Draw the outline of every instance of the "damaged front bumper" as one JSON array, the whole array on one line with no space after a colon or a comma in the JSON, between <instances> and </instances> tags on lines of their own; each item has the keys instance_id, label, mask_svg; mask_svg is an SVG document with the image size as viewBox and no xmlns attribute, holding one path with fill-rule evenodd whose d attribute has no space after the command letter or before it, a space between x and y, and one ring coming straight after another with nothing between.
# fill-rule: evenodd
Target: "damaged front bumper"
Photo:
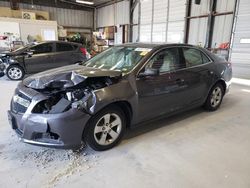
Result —
<instances>
[{"instance_id":1,"label":"damaged front bumper","mask_svg":"<svg viewBox=\"0 0 250 188\"><path fill-rule=\"evenodd\" d=\"M19 85L18 92L24 92L26 96L31 98L31 103L27 109L21 109L24 107L14 103L16 102L12 100L11 105L11 110L8 111L8 118L10 123L12 127L23 142L36 145L58 148L70 149L71 148L79 148L82 144L82 136L84 128L91 116L88 114L80 110L72 108L64 112L55 114L51 114L31 113L32 109L37 102L37 98L42 98L38 92L29 88Z\"/></svg>"}]
</instances>

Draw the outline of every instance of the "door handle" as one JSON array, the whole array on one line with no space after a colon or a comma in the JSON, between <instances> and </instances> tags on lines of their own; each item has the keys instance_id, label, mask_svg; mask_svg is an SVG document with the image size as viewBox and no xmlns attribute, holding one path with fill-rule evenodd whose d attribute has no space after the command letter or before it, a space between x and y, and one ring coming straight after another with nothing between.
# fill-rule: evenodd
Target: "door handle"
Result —
<instances>
[{"instance_id":1,"label":"door handle","mask_svg":"<svg viewBox=\"0 0 250 188\"><path fill-rule=\"evenodd\" d=\"M212 71L208 71L209 76L210 75L213 75L215 73Z\"/></svg>"},{"instance_id":2,"label":"door handle","mask_svg":"<svg viewBox=\"0 0 250 188\"><path fill-rule=\"evenodd\" d=\"M181 84L185 82L185 80L183 79L176 79L176 83L179 84Z\"/></svg>"}]
</instances>

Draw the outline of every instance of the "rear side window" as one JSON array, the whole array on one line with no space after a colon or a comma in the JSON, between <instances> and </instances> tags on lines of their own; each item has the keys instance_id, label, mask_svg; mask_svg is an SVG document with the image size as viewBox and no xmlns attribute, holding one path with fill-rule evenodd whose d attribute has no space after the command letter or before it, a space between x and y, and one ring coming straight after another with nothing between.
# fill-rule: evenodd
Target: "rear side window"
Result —
<instances>
[{"instance_id":1,"label":"rear side window","mask_svg":"<svg viewBox=\"0 0 250 188\"><path fill-rule=\"evenodd\" d=\"M30 48L30 51L32 51L34 55L35 54L49 53L53 52L53 43L48 43L44 44L40 44Z\"/></svg>"},{"instance_id":2,"label":"rear side window","mask_svg":"<svg viewBox=\"0 0 250 188\"><path fill-rule=\"evenodd\" d=\"M199 50L192 48L183 48L183 52L186 64L186 67L191 67L203 64L210 62L210 61L206 55L202 52Z\"/></svg>"},{"instance_id":3,"label":"rear side window","mask_svg":"<svg viewBox=\"0 0 250 188\"><path fill-rule=\"evenodd\" d=\"M78 45L73 45L74 50L76 50L78 47Z\"/></svg>"},{"instance_id":4,"label":"rear side window","mask_svg":"<svg viewBox=\"0 0 250 188\"><path fill-rule=\"evenodd\" d=\"M203 62L203 64L210 62L209 58L203 53L201 51Z\"/></svg>"},{"instance_id":5,"label":"rear side window","mask_svg":"<svg viewBox=\"0 0 250 188\"><path fill-rule=\"evenodd\" d=\"M72 51L74 50L72 46L73 45L62 43L57 43L56 46L56 50L57 52Z\"/></svg>"}]
</instances>

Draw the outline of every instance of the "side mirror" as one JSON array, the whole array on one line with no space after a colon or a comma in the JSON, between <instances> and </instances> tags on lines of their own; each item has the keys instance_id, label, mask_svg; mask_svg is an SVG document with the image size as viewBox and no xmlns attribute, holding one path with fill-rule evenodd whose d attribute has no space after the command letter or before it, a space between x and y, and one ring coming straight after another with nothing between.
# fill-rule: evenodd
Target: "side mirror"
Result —
<instances>
[{"instance_id":1,"label":"side mirror","mask_svg":"<svg viewBox=\"0 0 250 188\"><path fill-rule=\"evenodd\" d=\"M158 76L159 74L159 70L158 69L148 68L143 72L139 73L138 77L139 75L139 77L154 76Z\"/></svg>"},{"instance_id":2,"label":"side mirror","mask_svg":"<svg viewBox=\"0 0 250 188\"><path fill-rule=\"evenodd\" d=\"M33 51L28 51L25 53L29 56L27 57L32 57L33 53Z\"/></svg>"}]
</instances>

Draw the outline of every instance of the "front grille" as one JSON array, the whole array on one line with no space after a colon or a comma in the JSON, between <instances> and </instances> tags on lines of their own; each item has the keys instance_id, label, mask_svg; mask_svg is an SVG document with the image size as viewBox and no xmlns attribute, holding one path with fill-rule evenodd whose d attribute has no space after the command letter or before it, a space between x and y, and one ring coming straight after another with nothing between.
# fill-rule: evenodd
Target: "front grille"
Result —
<instances>
[{"instance_id":1,"label":"front grille","mask_svg":"<svg viewBox=\"0 0 250 188\"><path fill-rule=\"evenodd\" d=\"M14 102L12 99L11 106L11 110L15 112L16 113L25 113L27 109L25 106L19 105L21 104ZM30 98L19 91L17 91L15 95L17 95L22 98L28 100L30 103L31 101L31 99Z\"/></svg>"}]
</instances>

